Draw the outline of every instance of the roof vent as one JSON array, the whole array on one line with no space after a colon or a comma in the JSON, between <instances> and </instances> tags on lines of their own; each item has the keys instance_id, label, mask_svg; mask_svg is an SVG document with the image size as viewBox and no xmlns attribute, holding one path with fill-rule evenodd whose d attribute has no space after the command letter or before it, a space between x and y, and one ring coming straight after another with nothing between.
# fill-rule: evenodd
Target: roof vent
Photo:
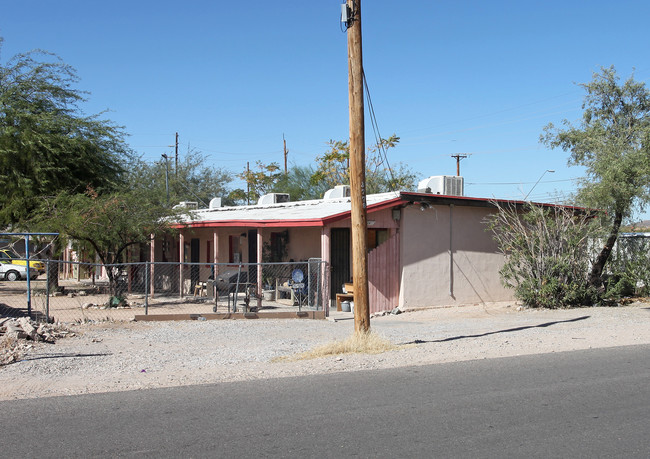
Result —
<instances>
[{"instance_id":1,"label":"roof vent","mask_svg":"<svg viewBox=\"0 0 650 459\"><path fill-rule=\"evenodd\" d=\"M418 192L421 193L436 194L450 196L464 196L464 178L459 176L446 176L432 176L423 180L418 183Z\"/></svg>"},{"instance_id":2,"label":"roof vent","mask_svg":"<svg viewBox=\"0 0 650 459\"><path fill-rule=\"evenodd\" d=\"M326 191L324 195L324 199L334 199L341 198L350 197L350 185L338 185L331 189Z\"/></svg>"},{"instance_id":3,"label":"roof vent","mask_svg":"<svg viewBox=\"0 0 650 459\"><path fill-rule=\"evenodd\" d=\"M264 195L260 197L258 201L258 205L264 205L290 202L290 195L286 193L270 193Z\"/></svg>"},{"instance_id":4,"label":"roof vent","mask_svg":"<svg viewBox=\"0 0 650 459\"><path fill-rule=\"evenodd\" d=\"M211 200L209 203L209 209L214 209L222 207L222 199L221 197L217 197L212 199Z\"/></svg>"},{"instance_id":5,"label":"roof vent","mask_svg":"<svg viewBox=\"0 0 650 459\"><path fill-rule=\"evenodd\" d=\"M172 207L175 209L182 208L186 208L191 210L195 210L198 209L198 202L192 201L181 201L180 203Z\"/></svg>"}]
</instances>

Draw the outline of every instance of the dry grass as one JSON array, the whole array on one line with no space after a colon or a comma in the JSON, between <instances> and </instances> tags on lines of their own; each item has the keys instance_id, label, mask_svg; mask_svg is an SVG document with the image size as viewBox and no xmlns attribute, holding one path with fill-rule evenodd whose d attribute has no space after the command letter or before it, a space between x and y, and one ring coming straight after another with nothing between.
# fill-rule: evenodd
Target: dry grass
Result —
<instances>
[{"instance_id":1,"label":"dry grass","mask_svg":"<svg viewBox=\"0 0 650 459\"><path fill-rule=\"evenodd\" d=\"M386 339L372 332L357 332L346 339L341 341L336 341L319 346L312 350L303 352L299 354L274 358L273 362L306 360L319 358L327 356L356 353L367 354L377 354L404 348L406 346L396 346Z\"/></svg>"}]
</instances>

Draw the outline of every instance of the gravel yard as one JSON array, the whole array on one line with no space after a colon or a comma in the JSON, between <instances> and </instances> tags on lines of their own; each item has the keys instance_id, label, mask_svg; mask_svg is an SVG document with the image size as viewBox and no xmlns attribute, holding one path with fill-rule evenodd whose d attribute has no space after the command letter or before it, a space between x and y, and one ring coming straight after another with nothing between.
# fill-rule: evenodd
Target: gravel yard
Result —
<instances>
[{"instance_id":1,"label":"gravel yard","mask_svg":"<svg viewBox=\"0 0 650 459\"><path fill-rule=\"evenodd\" d=\"M230 381L253 380L334 372L374 369L574 350L650 343L650 304L638 303L622 307L604 308L599 307L568 310L527 310L510 303L492 304L422 310L372 318L372 330L396 344L415 343L400 350L374 355L349 354L295 362L271 362L274 358L302 352L321 344L346 338L353 332L354 324L350 313L333 313L329 320L223 320L168 322L109 322L70 326L77 336L57 340L56 344L35 343L19 362L0 368L0 396L1 400L126 390Z\"/></svg>"}]
</instances>

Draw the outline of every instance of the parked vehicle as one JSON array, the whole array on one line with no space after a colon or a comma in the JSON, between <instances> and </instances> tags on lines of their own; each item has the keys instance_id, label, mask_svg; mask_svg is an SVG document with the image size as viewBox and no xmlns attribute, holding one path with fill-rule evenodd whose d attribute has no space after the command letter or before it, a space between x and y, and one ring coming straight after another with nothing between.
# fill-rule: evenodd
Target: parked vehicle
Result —
<instances>
[{"instance_id":1,"label":"parked vehicle","mask_svg":"<svg viewBox=\"0 0 650 459\"><path fill-rule=\"evenodd\" d=\"M0 264L0 279L9 281L26 280L27 278L27 265L21 265L13 264L7 261L2 261ZM36 279L39 275L39 271L30 269L30 279Z\"/></svg>"},{"instance_id":2,"label":"parked vehicle","mask_svg":"<svg viewBox=\"0 0 650 459\"><path fill-rule=\"evenodd\" d=\"M0 262L10 262L11 264L18 265L26 266L26 260L22 259L10 251L6 249L0 249ZM30 260L30 268L36 271L40 274L44 273L46 268L44 262L35 260Z\"/></svg>"}]
</instances>

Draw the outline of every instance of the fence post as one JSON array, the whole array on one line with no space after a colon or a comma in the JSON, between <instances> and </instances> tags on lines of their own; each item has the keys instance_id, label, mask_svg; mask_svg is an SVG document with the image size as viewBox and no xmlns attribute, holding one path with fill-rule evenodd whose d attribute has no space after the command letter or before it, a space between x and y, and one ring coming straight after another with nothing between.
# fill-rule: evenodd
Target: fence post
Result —
<instances>
[{"instance_id":1,"label":"fence post","mask_svg":"<svg viewBox=\"0 0 650 459\"><path fill-rule=\"evenodd\" d=\"M149 288L150 262L145 262L145 296L144 301L145 311L145 315L148 315L148 304Z\"/></svg>"},{"instance_id":2,"label":"fence post","mask_svg":"<svg viewBox=\"0 0 650 459\"><path fill-rule=\"evenodd\" d=\"M326 317L329 317L331 300L331 294L330 289L331 287L329 283L330 279L330 269L329 262L324 261L322 265L322 271L321 276L322 276L321 280L323 285L322 292L323 305Z\"/></svg>"},{"instance_id":3,"label":"fence post","mask_svg":"<svg viewBox=\"0 0 650 459\"><path fill-rule=\"evenodd\" d=\"M213 263L212 270L212 278L211 291L214 298L215 304L214 302L213 312L217 313L218 303L218 299L219 293L217 287L216 289L216 284L218 273L218 268L216 263Z\"/></svg>"},{"instance_id":4,"label":"fence post","mask_svg":"<svg viewBox=\"0 0 650 459\"><path fill-rule=\"evenodd\" d=\"M50 260L46 260L46 294L45 307L46 323L49 322L49 310L50 288Z\"/></svg>"}]
</instances>

